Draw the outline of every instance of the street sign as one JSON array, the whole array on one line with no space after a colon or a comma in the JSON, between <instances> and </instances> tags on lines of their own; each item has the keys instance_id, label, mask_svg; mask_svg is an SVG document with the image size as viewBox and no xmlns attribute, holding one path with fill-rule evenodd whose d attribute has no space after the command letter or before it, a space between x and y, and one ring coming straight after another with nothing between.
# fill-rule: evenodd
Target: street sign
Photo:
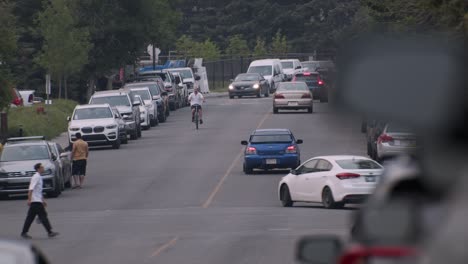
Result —
<instances>
[{"instance_id":1,"label":"street sign","mask_svg":"<svg viewBox=\"0 0 468 264\"><path fill-rule=\"evenodd\" d=\"M46 77L46 94L49 95L51 94L51 78L50 74L47 74Z\"/></svg>"}]
</instances>

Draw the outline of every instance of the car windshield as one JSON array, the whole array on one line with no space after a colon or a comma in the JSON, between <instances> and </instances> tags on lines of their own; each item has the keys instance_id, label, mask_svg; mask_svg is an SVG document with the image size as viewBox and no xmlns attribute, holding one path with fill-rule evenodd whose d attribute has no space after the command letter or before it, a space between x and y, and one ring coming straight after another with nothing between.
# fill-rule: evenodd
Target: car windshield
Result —
<instances>
[{"instance_id":1,"label":"car windshield","mask_svg":"<svg viewBox=\"0 0 468 264\"><path fill-rule=\"evenodd\" d=\"M270 135L253 135L250 140L250 143L254 144L271 143L288 143L292 142L292 138L290 134L274 134Z\"/></svg>"},{"instance_id":2,"label":"car windshield","mask_svg":"<svg viewBox=\"0 0 468 264\"><path fill-rule=\"evenodd\" d=\"M133 95L138 95L140 96L142 100L152 100L150 96L150 92L149 94L147 90L133 90L131 91L135 94Z\"/></svg>"},{"instance_id":3,"label":"car windshield","mask_svg":"<svg viewBox=\"0 0 468 264\"><path fill-rule=\"evenodd\" d=\"M43 145L20 145L16 146L11 146L4 148L0 160L3 162L19 161L36 160L44 160L49 159L49 154L48 147Z\"/></svg>"},{"instance_id":4,"label":"car windshield","mask_svg":"<svg viewBox=\"0 0 468 264\"><path fill-rule=\"evenodd\" d=\"M151 73L141 73L139 74L139 78L152 77L159 77L164 81L166 81L167 77L167 73L159 72L153 72Z\"/></svg>"},{"instance_id":5,"label":"car windshield","mask_svg":"<svg viewBox=\"0 0 468 264\"><path fill-rule=\"evenodd\" d=\"M238 75L235 80L236 82L243 81L258 81L259 79L259 75L255 74L240 74L242 75Z\"/></svg>"},{"instance_id":6,"label":"car windshield","mask_svg":"<svg viewBox=\"0 0 468 264\"><path fill-rule=\"evenodd\" d=\"M389 133L413 133L413 131L408 128L404 126L398 125L400 124L394 124L392 123L388 125L386 131Z\"/></svg>"},{"instance_id":7,"label":"car windshield","mask_svg":"<svg viewBox=\"0 0 468 264\"><path fill-rule=\"evenodd\" d=\"M125 95L120 95L116 96L112 96L98 97L93 97L90 102L90 104L108 104L111 106L131 106L130 102L127 96Z\"/></svg>"},{"instance_id":8,"label":"car windshield","mask_svg":"<svg viewBox=\"0 0 468 264\"><path fill-rule=\"evenodd\" d=\"M248 69L248 73L257 73L263 76L270 76L272 75L272 71L273 67L270 65L266 65L268 66L253 66Z\"/></svg>"},{"instance_id":9,"label":"car windshield","mask_svg":"<svg viewBox=\"0 0 468 264\"><path fill-rule=\"evenodd\" d=\"M155 96L160 95L160 91L158 85L156 84L143 84L141 85L133 85L129 86L130 89L135 88L147 88L149 89L152 96Z\"/></svg>"},{"instance_id":10,"label":"car windshield","mask_svg":"<svg viewBox=\"0 0 468 264\"><path fill-rule=\"evenodd\" d=\"M292 69L294 67L294 63L292 62L291 62L287 61L289 62L281 62L283 69Z\"/></svg>"},{"instance_id":11,"label":"car windshield","mask_svg":"<svg viewBox=\"0 0 468 264\"><path fill-rule=\"evenodd\" d=\"M308 89L307 85L304 83L281 83L278 88L277 91L307 91Z\"/></svg>"},{"instance_id":12,"label":"car windshield","mask_svg":"<svg viewBox=\"0 0 468 264\"><path fill-rule=\"evenodd\" d=\"M187 69L188 70L175 70L172 72L176 72L180 74L183 79L188 79L192 78L192 79L194 78L192 74L192 71Z\"/></svg>"},{"instance_id":13,"label":"car windshield","mask_svg":"<svg viewBox=\"0 0 468 264\"><path fill-rule=\"evenodd\" d=\"M90 108L76 109L73 116L73 120L79 120L96 119L111 118L113 117L111 109L107 107L98 107L96 108Z\"/></svg>"},{"instance_id":14,"label":"car windshield","mask_svg":"<svg viewBox=\"0 0 468 264\"><path fill-rule=\"evenodd\" d=\"M317 62L302 62L302 64L303 68L307 68L312 71L313 71L321 65Z\"/></svg>"},{"instance_id":15,"label":"car windshield","mask_svg":"<svg viewBox=\"0 0 468 264\"><path fill-rule=\"evenodd\" d=\"M51 150L53 154L57 157L59 157L59 154L56 147L53 145L56 143L51 143L53 144L49 144Z\"/></svg>"},{"instance_id":16,"label":"car windshield","mask_svg":"<svg viewBox=\"0 0 468 264\"><path fill-rule=\"evenodd\" d=\"M337 160L336 163L343 169L357 170L376 169L382 169L382 166L377 163L376 162L371 160L357 159L346 159L342 160Z\"/></svg>"}]
</instances>

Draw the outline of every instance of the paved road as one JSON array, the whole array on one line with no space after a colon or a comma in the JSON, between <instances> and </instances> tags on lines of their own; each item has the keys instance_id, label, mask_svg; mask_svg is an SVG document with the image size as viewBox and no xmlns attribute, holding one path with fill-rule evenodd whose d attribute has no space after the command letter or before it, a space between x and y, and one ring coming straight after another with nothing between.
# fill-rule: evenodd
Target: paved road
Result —
<instances>
[{"instance_id":1,"label":"paved road","mask_svg":"<svg viewBox=\"0 0 468 264\"><path fill-rule=\"evenodd\" d=\"M206 122L198 132L190 122L189 109L185 108L172 113L168 122L145 132L142 139L123 146L120 150L100 149L93 150L90 155L89 174L84 189L68 191L58 198L49 200L49 212L52 223L61 236L55 239L47 239L41 226L33 224L30 234L54 263L233 263L293 263L294 243L299 236L306 234L329 233L346 234L351 210L325 210L316 205L302 205L292 208L281 208L276 191L278 181L286 172L243 175L242 168L240 141L246 138L254 128L271 128L284 127L292 129L296 136L304 140L302 147L303 160L314 155L335 154L365 154L364 138L359 132L359 122L347 119L336 123L326 104L316 103L314 114L294 113L275 115L271 113L271 98L232 100L225 98L211 98L206 105ZM17 238L26 213L25 198L18 198L0 202L0 238Z\"/></svg>"}]
</instances>

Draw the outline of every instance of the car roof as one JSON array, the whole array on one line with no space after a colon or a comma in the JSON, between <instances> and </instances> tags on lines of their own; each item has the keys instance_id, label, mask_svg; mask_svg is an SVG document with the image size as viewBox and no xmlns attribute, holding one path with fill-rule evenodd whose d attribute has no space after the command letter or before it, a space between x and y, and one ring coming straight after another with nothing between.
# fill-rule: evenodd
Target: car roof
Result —
<instances>
[{"instance_id":1,"label":"car roof","mask_svg":"<svg viewBox=\"0 0 468 264\"><path fill-rule=\"evenodd\" d=\"M125 87L140 86L152 84L158 84L158 82L156 81L144 81L140 82L136 82L130 83L125 84L124 89Z\"/></svg>"},{"instance_id":2,"label":"car roof","mask_svg":"<svg viewBox=\"0 0 468 264\"><path fill-rule=\"evenodd\" d=\"M297 59L283 59L279 61L283 62L289 62L300 61Z\"/></svg>"},{"instance_id":3,"label":"car roof","mask_svg":"<svg viewBox=\"0 0 468 264\"><path fill-rule=\"evenodd\" d=\"M280 62L280 60L278 59L264 59L262 60L256 60L251 63L250 66L251 66L268 65L276 62Z\"/></svg>"},{"instance_id":4,"label":"car roof","mask_svg":"<svg viewBox=\"0 0 468 264\"><path fill-rule=\"evenodd\" d=\"M128 92L121 89L117 90L101 91L99 91L95 92L92 96L93 97L99 97L117 95L124 95L128 94Z\"/></svg>"},{"instance_id":5,"label":"car roof","mask_svg":"<svg viewBox=\"0 0 468 264\"><path fill-rule=\"evenodd\" d=\"M355 159L360 160L371 160L370 158L362 156L356 155L329 155L325 156L319 156L311 158L310 160L315 159L325 159L334 161L339 160Z\"/></svg>"},{"instance_id":6,"label":"car roof","mask_svg":"<svg viewBox=\"0 0 468 264\"><path fill-rule=\"evenodd\" d=\"M77 109L84 109L95 108L106 107L110 107L110 105L106 103L107 104L94 104L88 105L90 104L84 105L78 105L74 108Z\"/></svg>"},{"instance_id":7,"label":"car roof","mask_svg":"<svg viewBox=\"0 0 468 264\"><path fill-rule=\"evenodd\" d=\"M292 134L292 132L288 129L258 129L253 132L253 135L262 135L279 134Z\"/></svg>"}]
</instances>

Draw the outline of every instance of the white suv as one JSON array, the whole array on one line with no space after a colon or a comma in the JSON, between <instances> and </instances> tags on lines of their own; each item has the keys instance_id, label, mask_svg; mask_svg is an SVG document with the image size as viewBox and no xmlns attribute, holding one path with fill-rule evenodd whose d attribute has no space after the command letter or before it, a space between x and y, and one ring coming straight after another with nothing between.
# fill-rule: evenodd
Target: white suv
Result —
<instances>
[{"instance_id":1,"label":"white suv","mask_svg":"<svg viewBox=\"0 0 468 264\"><path fill-rule=\"evenodd\" d=\"M127 135L125 125L124 123L119 121L120 117L117 113L113 111L109 104L96 104L92 105L82 105L76 106L72 116L68 118L69 122L68 132L70 145L76 140L76 133L81 133L83 140L87 142L90 145L111 145L115 149L120 148L120 143L126 143L127 139Z\"/></svg>"}]
</instances>

